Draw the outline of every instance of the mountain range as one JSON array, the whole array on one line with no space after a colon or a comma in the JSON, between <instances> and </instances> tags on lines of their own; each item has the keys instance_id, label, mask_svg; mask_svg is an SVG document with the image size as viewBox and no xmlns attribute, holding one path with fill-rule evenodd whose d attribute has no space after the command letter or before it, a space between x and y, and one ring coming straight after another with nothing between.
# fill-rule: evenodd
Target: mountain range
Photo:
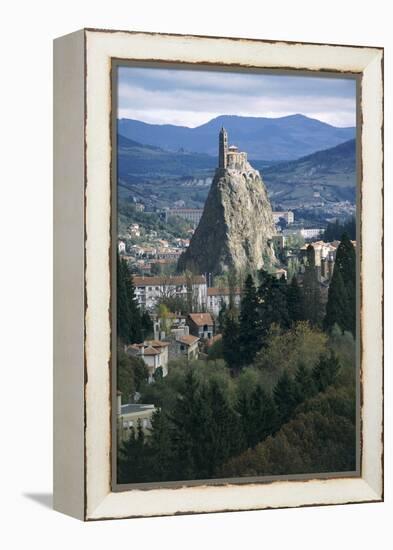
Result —
<instances>
[{"instance_id":1,"label":"mountain range","mask_svg":"<svg viewBox=\"0 0 393 550\"><path fill-rule=\"evenodd\" d=\"M324 149L328 149L355 137L355 127L337 127L300 114L296 114L288 116L275 118L222 115L194 128L165 124L151 124L132 119L118 119L118 133L126 138L147 146L157 147L168 152L190 152L217 157L218 132L223 125L228 131L230 143L238 146L242 150L247 152L250 160L280 161L293 160Z\"/></svg>"}]
</instances>

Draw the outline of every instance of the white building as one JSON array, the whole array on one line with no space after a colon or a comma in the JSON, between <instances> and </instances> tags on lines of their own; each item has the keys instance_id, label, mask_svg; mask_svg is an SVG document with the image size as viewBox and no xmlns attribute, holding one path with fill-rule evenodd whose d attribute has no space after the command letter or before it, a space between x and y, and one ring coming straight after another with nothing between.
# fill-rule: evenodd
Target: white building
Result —
<instances>
[{"instance_id":1,"label":"white building","mask_svg":"<svg viewBox=\"0 0 393 550\"><path fill-rule=\"evenodd\" d=\"M153 415L156 410L153 404L141 404L137 403L125 404L121 405L121 394L118 392L117 399L117 413L118 431L119 439L122 441L129 439L131 431L133 428L136 432L139 424L147 436L148 435L151 428L151 420Z\"/></svg>"},{"instance_id":2,"label":"white building","mask_svg":"<svg viewBox=\"0 0 393 550\"><path fill-rule=\"evenodd\" d=\"M184 276L156 276L146 277L134 276L133 279L135 287L135 293L139 305L149 310L153 310L160 299L174 297L181 297L186 300L190 291L192 292L192 299L197 308L202 310L206 307L207 295L207 286L205 276L192 276L190 280Z\"/></svg>"},{"instance_id":3,"label":"white building","mask_svg":"<svg viewBox=\"0 0 393 550\"><path fill-rule=\"evenodd\" d=\"M228 307L230 303L230 288L211 287L207 289L207 310L214 314L212 315L218 316L220 310L224 303ZM240 304L241 298L241 292L240 288L236 288L232 290L234 304L237 308Z\"/></svg>"},{"instance_id":4,"label":"white building","mask_svg":"<svg viewBox=\"0 0 393 550\"><path fill-rule=\"evenodd\" d=\"M149 384L154 380L154 375L158 368L161 367L163 376L164 378L168 373L168 351L169 343L163 341L153 340L142 343L129 345L126 349L126 352L130 355L138 357L142 359L146 365L149 373Z\"/></svg>"},{"instance_id":5,"label":"white building","mask_svg":"<svg viewBox=\"0 0 393 550\"><path fill-rule=\"evenodd\" d=\"M129 234L133 237L140 237L141 235L140 227L139 224L131 224L128 229Z\"/></svg>"},{"instance_id":6,"label":"white building","mask_svg":"<svg viewBox=\"0 0 393 550\"><path fill-rule=\"evenodd\" d=\"M320 237L324 230L321 228L312 228L308 229L301 229L300 232L304 239L308 239Z\"/></svg>"},{"instance_id":7,"label":"white building","mask_svg":"<svg viewBox=\"0 0 393 550\"><path fill-rule=\"evenodd\" d=\"M171 344L170 353L171 351L171 357L175 358L181 356L185 356L189 360L198 358L199 352L198 346L199 338L193 335L186 335L182 336L178 336Z\"/></svg>"},{"instance_id":8,"label":"white building","mask_svg":"<svg viewBox=\"0 0 393 550\"><path fill-rule=\"evenodd\" d=\"M281 218L285 220L288 225L293 224L294 222L294 213L291 211L276 211L272 213L273 217L274 223L278 223L280 219Z\"/></svg>"}]
</instances>

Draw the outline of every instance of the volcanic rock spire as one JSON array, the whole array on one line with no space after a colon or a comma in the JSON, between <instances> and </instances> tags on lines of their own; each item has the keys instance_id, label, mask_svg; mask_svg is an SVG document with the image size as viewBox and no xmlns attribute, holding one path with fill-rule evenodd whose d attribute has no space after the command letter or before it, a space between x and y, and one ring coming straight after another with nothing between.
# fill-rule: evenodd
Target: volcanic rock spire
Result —
<instances>
[{"instance_id":1,"label":"volcanic rock spire","mask_svg":"<svg viewBox=\"0 0 393 550\"><path fill-rule=\"evenodd\" d=\"M266 189L259 172L249 164L246 152L240 152L236 146L228 146L228 138L226 130L222 128L219 135L219 163L206 201L201 219L188 248L179 258L178 267L179 272L188 269L196 273L210 273L217 275L229 270L240 272L255 271L265 266L266 260L274 263L275 259L271 243L271 239L275 232L271 205L267 195Z\"/></svg>"}]
</instances>

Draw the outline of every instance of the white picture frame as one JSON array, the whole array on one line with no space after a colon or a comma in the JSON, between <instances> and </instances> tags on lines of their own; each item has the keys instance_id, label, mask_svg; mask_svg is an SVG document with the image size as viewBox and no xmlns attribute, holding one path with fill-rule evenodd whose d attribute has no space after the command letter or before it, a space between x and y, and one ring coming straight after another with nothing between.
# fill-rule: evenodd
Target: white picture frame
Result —
<instances>
[{"instance_id":1,"label":"white picture frame","mask_svg":"<svg viewBox=\"0 0 393 550\"><path fill-rule=\"evenodd\" d=\"M137 517L381 501L383 497L383 210L383 49L368 47L278 42L217 37L190 36L84 29L54 41L54 180L55 196L54 271L55 277L54 350L54 509L83 520ZM283 479L261 482L152 488L138 488L117 492L112 491L111 437L111 184L111 69L113 60L220 65L236 67L360 74L361 144L360 206L361 210L360 299L361 323L361 428L361 460L359 476L304 480Z\"/></svg>"}]
</instances>

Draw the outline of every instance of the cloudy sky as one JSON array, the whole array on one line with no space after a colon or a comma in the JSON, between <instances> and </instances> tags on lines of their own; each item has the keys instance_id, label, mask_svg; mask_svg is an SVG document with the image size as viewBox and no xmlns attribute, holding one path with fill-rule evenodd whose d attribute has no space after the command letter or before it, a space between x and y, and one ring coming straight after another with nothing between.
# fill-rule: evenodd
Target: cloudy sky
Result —
<instances>
[{"instance_id":1,"label":"cloudy sky","mask_svg":"<svg viewBox=\"0 0 393 550\"><path fill-rule=\"evenodd\" d=\"M217 71L124 67L119 67L118 114L119 118L131 118L150 123L162 124L166 123L191 127L198 126L219 115L226 114L263 117L277 117L300 113L320 120L336 126L356 126L356 84L354 79L320 77L276 75Z\"/></svg>"}]
</instances>

